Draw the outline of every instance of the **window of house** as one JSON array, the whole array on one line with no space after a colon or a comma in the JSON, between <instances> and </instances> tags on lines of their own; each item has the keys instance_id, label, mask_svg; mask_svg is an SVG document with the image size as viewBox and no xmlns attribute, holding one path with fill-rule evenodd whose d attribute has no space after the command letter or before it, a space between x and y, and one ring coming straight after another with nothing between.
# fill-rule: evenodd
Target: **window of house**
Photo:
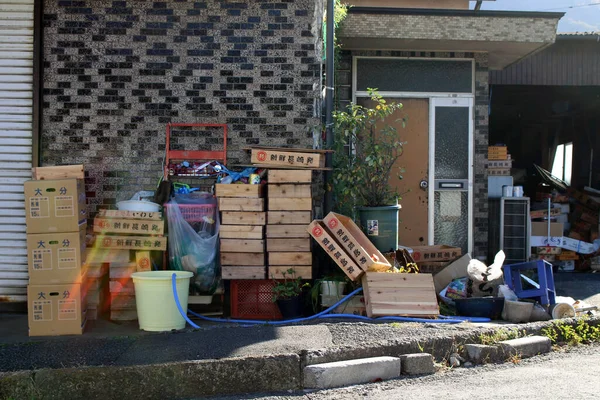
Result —
<instances>
[{"instance_id":1,"label":"window of house","mask_svg":"<svg viewBox=\"0 0 600 400\"><path fill-rule=\"evenodd\" d=\"M561 179L566 183L570 185L571 181L572 167L572 163L573 143L566 143L558 145L556 151L552 167L552 175Z\"/></svg>"}]
</instances>

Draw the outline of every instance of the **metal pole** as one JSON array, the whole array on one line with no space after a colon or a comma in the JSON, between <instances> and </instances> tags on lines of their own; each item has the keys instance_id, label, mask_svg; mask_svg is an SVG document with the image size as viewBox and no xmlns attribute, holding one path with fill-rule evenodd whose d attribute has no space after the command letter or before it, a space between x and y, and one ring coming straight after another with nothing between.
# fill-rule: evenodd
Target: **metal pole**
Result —
<instances>
[{"instance_id":1,"label":"metal pole","mask_svg":"<svg viewBox=\"0 0 600 400\"><path fill-rule=\"evenodd\" d=\"M333 110L334 90L334 4L334 0L327 0L326 29L326 89L325 93L326 99L326 116L325 120L326 128L326 148L331 149L334 143L333 132L333 119L332 114ZM333 206L333 192L327 188L332 183L333 171L325 170L324 184L326 189L324 207L324 214L329 213ZM325 166L332 169L332 153L327 153Z\"/></svg>"}]
</instances>

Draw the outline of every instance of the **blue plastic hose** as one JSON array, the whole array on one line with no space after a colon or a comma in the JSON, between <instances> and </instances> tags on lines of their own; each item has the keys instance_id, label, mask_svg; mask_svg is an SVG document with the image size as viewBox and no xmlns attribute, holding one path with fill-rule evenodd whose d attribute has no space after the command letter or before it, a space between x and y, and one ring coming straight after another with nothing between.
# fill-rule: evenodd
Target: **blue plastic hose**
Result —
<instances>
[{"instance_id":1,"label":"blue plastic hose","mask_svg":"<svg viewBox=\"0 0 600 400\"><path fill-rule=\"evenodd\" d=\"M372 322L385 321L411 322L430 323L452 324L461 323L466 321L475 322L490 322L490 318L466 317L456 317L440 316L440 319L430 319L406 317L392 316L373 318L351 314L328 314L333 310L340 305L347 301L353 296L362 291L362 287L359 287L330 307L323 311L308 317L279 321L257 320L229 319L206 317L188 310L188 313L196 317L209 322L230 323L256 325L283 325L292 323L310 321L319 318L355 319ZM175 302L179 312L186 321L194 328L199 329L201 328L192 321L182 307L178 296L176 284L176 274L172 273L172 290Z\"/></svg>"}]
</instances>

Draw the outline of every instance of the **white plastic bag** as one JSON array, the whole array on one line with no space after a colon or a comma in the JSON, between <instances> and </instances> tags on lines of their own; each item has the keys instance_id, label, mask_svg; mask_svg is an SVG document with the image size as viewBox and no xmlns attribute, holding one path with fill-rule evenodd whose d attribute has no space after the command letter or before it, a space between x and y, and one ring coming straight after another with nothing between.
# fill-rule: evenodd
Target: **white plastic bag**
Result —
<instances>
[{"instance_id":1,"label":"white plastic bag","mask_svg":"<svg viewBox=\"0 0 600 400\"><path fill-rule=\"evenodd\" d=\"M171 269L191 271L194 275L192 284L196 292L213 294L219 283L218 277L219 273L217 260L218 246L219 222L216 200L210 195L204 196L186 196L176 195L167 205L166 210L168 222L169 244L169 264ZM204 216L191 224L184 218L179 207L180 202L188 207L207 205L213 206L201 208L205 210L214 210L213 212Z\"/></svg>"}]
</instances>

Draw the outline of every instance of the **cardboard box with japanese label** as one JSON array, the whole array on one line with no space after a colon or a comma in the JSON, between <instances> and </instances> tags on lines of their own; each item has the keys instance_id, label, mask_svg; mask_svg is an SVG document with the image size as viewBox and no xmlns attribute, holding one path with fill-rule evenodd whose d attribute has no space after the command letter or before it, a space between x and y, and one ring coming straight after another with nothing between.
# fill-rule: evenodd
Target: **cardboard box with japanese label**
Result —
<instances>
[{"instance_id":1,"label":"cardboard box with japanese label","mask_svg":"<svg viewBox=\"0 0 600 400\"><path fill-rule=\"evenodd\" d=\"M37 233L70 232L78 232L83 224L86 224L87 216L86 199L83 179L61 179L55 180L28 181L24 183L24 188L26 212L26 230L28 234Z\"/></svg>"},{"instance_id":2,"label":"cardboard box with japanese label","mask_svg":"<svg viewBox=\"0 0 600 400\"><path fill-rule=\"evenodd\" d=\"M119 233L126 234L149 235L164 235L164 220L125 219L119 218L97 218L94 219L94 233Z\"/></svg>"},{"instance_id":3,"label":"cardboard box with japanese label","mask_svg":"<svg viewBox=\"0 0 600 400\"><path fill-rule=\"evenodd\" d=\"M417 263L427 261L450 261L455 259L461 256L462 252L461 248L454 247L443 245L434 245L432 246L418 246L412 247L413 252L411 254L414 259Z\"/></svg>"},{"instance_id":4,"label":"cardboard box with japanese label","mask_svg":"<svg viewBox=\"0 0 600 400\"><path fill-rule=\"evenodd\" d=\"M85 247L86 225L83 225L81 230L77 232L64 232L40 234L31 234L27 235L27 245L29 280L29 284L81 283L85 273L84 263Z\"/></svg>"},{"instance_id":5,"label":"cardboard box with japanese label","mask_svg":"<svg viewBox=\"0 0 600 400\"><path fill-rule=\"evenodd\" d=\"M83 300L84 296L81 290L81 284L57 284L53 285L29 285L27 289L28 309L29 336L79 335L82 334L86 320L85 315L85 305Z\"/></svg>"}]
</instances>

